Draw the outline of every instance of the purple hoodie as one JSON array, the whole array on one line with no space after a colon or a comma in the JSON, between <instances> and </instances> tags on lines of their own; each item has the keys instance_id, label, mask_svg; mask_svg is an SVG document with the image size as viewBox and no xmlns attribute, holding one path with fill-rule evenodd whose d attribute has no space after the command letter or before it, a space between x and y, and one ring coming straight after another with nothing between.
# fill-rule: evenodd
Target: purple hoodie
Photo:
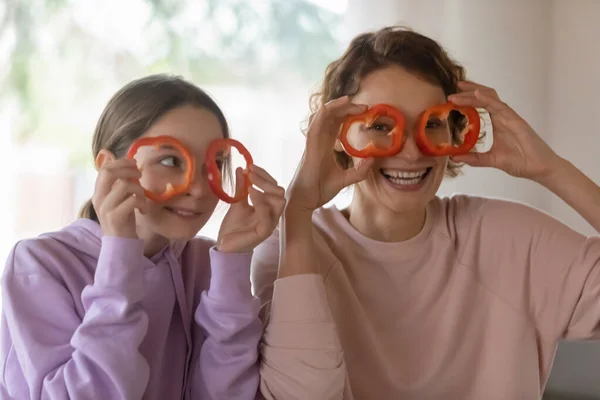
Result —
<instances>
[{"instance_id":1,"label":"purple hoodie","mask_svg":"<svg viewBox=\"0 0 600 400\"><path fill-rule=\"evenodd\" d=\"M258 346L263 327L258 317L259 300L252 296L249 275L252 253L230 254L217 252L212 241L199 237L185 244L175 244L165 248L150 259L144 257L142 240L102 236L100 225L89 219L80 219L62 230L19 242L13 249L7 261L2 282L3 303L1 333L0 399L161 399L254 399L259 385Z\"/></svg>"}]
</instances>

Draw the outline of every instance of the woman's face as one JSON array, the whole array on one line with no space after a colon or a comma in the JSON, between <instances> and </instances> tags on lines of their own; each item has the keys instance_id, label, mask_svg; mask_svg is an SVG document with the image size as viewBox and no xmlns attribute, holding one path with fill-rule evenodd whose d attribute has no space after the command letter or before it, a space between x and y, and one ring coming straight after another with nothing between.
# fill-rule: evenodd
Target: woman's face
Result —
<instances>
[{"instance_id":1,"label":"woman's face","mask_svg":"<svg viewBox=\"0 0 600 400\"><path fill-rule=\"evenodd\" d=\"M405 120L404 142L402 150L394 156L376 159L368 178L355 186L355 196L361 196L360 203L370 207L384 207L396 213L404 213L422 209L436 194L446 171L448 157L433 157L423 155L415 143L415 131L420 116L428 107L446 102L446 97L441 87L429 83L397 66L391 66L372 72L361 81L360 88L352 100L355 104L364 104L370 107L383 102L397 108L404 114ZM450 140L450 130L446 126L447 134L446 140ZM360 160L353 159L354 165Z\"/></svg>"}]
</instances>

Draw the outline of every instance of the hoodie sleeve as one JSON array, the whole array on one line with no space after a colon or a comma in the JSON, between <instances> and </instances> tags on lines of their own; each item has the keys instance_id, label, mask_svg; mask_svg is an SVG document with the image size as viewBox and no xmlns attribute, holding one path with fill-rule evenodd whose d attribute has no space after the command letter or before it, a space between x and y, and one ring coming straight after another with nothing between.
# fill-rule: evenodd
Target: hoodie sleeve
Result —
<instances>
[{"instance_id":1,"label":"hoodie sleeve","mask_svg":"<svg viewBox=\"0 0 600 400\"><path fill-rule=\"evenodd\" d=\"M194 368L192 380L192 398L196 400L215 399L256 399L259 382L258 345L263 331L263 326L258 316L260 306L259 299L252 295L250 281L250 268L252 253L220 253L214 247L210 249L211 269L210 289L202 293L195 315L195 321L205 337L200 350L199 359Z\"/></svg>"},{"instance_id":2,"label":"hoodie sleeve","mask_svg":"<svg viewBox=\"0 0 600 400\"><path fill-rule=\"evenodd\" d=\"M78 260L73 254L59 254L52 239L39 238L18 243L9 256L2 281L3 313L13 343L10 351L16 353L16 357L9 357L4 369L4 385L15 394L14 398L43 399L142 399L149 376L149 366L137 349L147 332L148 317L139 305L143 294L143 242L139 240L104 236L94 278L94 283L85 287L81 294L84 311L83 317L75 308L72 295L64 284L64 278L55 272L84 267L76 264L65 266L56 264ZM24 382L10 382L5 376L23 376Z\"/></svg>"}]
</instances>

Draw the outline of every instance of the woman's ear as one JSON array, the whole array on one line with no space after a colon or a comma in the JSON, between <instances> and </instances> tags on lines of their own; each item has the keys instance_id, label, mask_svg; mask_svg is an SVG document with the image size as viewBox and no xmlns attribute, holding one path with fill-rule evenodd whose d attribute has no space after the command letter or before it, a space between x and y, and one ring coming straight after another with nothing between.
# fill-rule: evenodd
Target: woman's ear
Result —
<instances>
[{"instance_id":1,"label":"woman's ear","mask_svg":"<svg viewBox=\"0 0 600 400\"><path fill-rule=\"evenodd\" d=\"M110 161L114 161L116 158L114 154L108 150L106 149L102 149L98 154L95 159L95 166L97 170L100 170L105 163Z\"/></svg>"}]
</instances>

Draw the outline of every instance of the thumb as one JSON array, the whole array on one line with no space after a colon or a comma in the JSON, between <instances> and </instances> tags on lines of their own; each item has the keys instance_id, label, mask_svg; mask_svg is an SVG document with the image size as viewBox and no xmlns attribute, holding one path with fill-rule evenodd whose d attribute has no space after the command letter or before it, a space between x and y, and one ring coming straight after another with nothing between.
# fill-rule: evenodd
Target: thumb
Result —
<instances>
[{"instance_id":1,"label":"thumb","mask_svg":"<svg viewBox=\"0 0 600 400\"><path fill-rule=\"evenodd\" d=\"M346 187L364 180L367 176L374 162L373 158L361 159L357 164L350 168L344 171L342 179L343 181L343 187Z\"/></svg>"},{"instance_id":2,"label":"thumb","mask_svg":"<svg viewBox=\"0 0 600 400\"><path fill-rule=\"evenodd\" d=\"M235 173L235 192L233 197L236 198L243 196L245 197L239 201L243 203L247 203L247 199L246 187L247 175L241 167L237 167Z\"/></svg>"},{"instance_id":3,"label":"thumb","mask_svg":"<svg viewBox=\"0 0 600 400\"><path fill-rule=\"evenodd\" d=\"M453 162L468 164L466 165L477 167L489 167L493 166L493 155L489 151L481 153L476 152L453 156L451 158Z\"/></svg>"}]
</instances>

